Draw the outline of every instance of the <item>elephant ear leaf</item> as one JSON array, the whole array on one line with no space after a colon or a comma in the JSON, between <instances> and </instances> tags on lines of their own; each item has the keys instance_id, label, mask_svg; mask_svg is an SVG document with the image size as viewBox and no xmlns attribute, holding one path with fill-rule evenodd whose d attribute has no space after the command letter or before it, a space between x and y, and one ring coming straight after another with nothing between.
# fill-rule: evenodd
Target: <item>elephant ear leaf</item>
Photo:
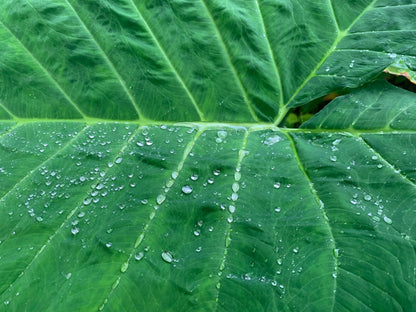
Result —
<instances>
[{"instance_id":1,"label":"elephant ear leaf","mask_svg":"<svg viewBox=\"0 0 416 312\"><path fill-rule=\"evenodd\" d=\"M363 0L359 1L263 0L238 1L72 0L3 0L0 4L0 236L0 311L405 311L415 311L416 159L416 95L379 79L383 71L412 78L416 63L413 50L416 27L416 1ZM293 109L305 109L333 91L340 95L298 128L282 127Z\"/></svg>"}]
</instances>

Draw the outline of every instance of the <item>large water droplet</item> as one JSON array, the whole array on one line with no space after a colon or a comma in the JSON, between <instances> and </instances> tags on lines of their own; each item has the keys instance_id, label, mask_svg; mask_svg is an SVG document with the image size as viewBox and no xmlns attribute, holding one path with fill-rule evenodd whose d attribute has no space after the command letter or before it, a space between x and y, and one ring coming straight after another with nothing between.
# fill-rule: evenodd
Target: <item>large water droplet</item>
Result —
<instances>
[{"instance_id":1,"label":"large water droplet","mask_svg":"<svg viewBox=\"0 0 416 312\"><path fill-rule=\"evenodd\" d=\"M386 216L383 217L384 222L388 224L392 224L392 220Z\"/></svg>"},{"instance_id":2,"label":"large water droplet","mask_svg":"<svg viewBox=\"0 0 416 312\"><path fill-rule=\"evenodd\" d=\"M139 261L144 257L144 253L142 252L137 252L139 253L135 254L135 258L138 262Z\"/></svg>"},{"instance_id":3,"label":"large water droplet","mask_svg":"<svg viewBox=\"0 0 416 312\"><path fill-rule=\"evenodd\" d=\"M182 187L182 191L184 194L188 194L192 193L193 190L191 186L187 185L186 185Z\"/></svg>"},{"instance_id":4,"label":"large water droplet","mask_svg":"<svg viewBox=\"0 0 416 312\"><path fill-rule=\"evenodd\" d=\"M271 137L270 137L265 140L264 143L264 144L269 146L277 143L283 139L280 136L276 135Z\"/></svg>"},{"instance_id":5,"label":"large water droplet","mask_svg":"<svg viewBox=\"0 0 416 312\"><path fill-rule=\"evenodd\" d=\"M367 195L364 196L364 199L367 201L369 201L373 198L371 196L367 194Z\"/></svg>"},{"instance_id":6,"label":"large water droplet","mask_svg":"<svg viewBox=\"0 0 416 312\"><path fill-rule=\"evenodd\" d=\"M239 184L235 182L234 184L233 182L232 188L233 192L238 192L239 188Z\"/></svg>"},{"instance_id":7,"label":"large water droplet","mask_svg":"<svg viewBox=\"0 0 416 312\"><path fill-rule=\"evenodd\" d=\"M164 194L159 194L157 197L157 204L159 204L159 205L163 203L165 201L166 197Z\"/></svg>"},{"instance_id":8,"label":"large water droplet","mask_svg":"<svg viewBox=\"0 0 416 312\"><path fill-rule=\"evenodd\" d=\"M162 252L161 256L164 261L168 263L171 263L173 261L173 257L171 253L168 251L166 252Z\"/></svg>"}]
</instances>

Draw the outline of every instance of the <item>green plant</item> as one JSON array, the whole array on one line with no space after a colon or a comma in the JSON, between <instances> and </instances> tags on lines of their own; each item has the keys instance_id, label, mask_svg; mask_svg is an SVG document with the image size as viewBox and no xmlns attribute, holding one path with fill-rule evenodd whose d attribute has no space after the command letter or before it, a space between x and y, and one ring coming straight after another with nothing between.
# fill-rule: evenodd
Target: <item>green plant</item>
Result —
<instances>
[{"instance_id":1,"label":"green plant","mask_svg":"<svg viewBox=\"0 0 416 312\"><path fill-rule=\"evenodd\" d=\"M0 5L0 178L0 311L252 311L416 311L415 287L416 147L416 95L376 78L385 70L396 74L411 73L415 66L414 48L416 0L362 0L358 1L232 0L1 0ZM334 91L343 93L299 128L282 128L292 108L308 105Z\"/></svg>"}]
</instances>

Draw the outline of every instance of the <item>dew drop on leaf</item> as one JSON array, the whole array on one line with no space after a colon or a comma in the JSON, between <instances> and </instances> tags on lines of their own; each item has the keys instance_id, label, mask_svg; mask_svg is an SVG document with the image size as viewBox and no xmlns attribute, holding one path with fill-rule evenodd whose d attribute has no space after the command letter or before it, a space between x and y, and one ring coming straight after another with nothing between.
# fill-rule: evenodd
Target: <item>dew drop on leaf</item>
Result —
<instances>
[{"instance_id":1,"label":"dew drop on leaf","mask_svg":"<svg viewBox=\"0 0 416 312\"><path fill-rule=\"evenodd\" d=\"M162 252L161 256L164 261L168 263L171 263L173 261L173 257L171 253L168 251L166 252Z\"/></svg>"},{"instance_id":2,"label":"dew drop on leaf","mask_svg":"<svg viewBox=\"0 0 416 312\"><path fill-rule=\"evenodd\" d=\"M392 224L392 220L386 216L383 217L384 222L388 224Z\"/></svg>"},{"instance_id":3,"label":"dew drop on leaf","mask_svg":"<svg viewBox=\"0 0 416 312\"><path fill-rule=\"evenodd\" d=\"M367 201L369 201L373 198L371 196L367 194L367 195L364 196L364 199Z\"/></svg>"},{"instance_id":4,"label":"dew drop on leaf","mask_svg":"<svg viewBox=\"0 0 416 312\"><path fill-rule=\"evenodd\" d=\"M276 182L274 185L274 188L279 189L281 185L280 182Z\"/></svg>"},{"instance_id":5,"label":"dew drop on leaf","mask_svg":"<svg viewBox=\"0 0 416 312\"><path fill-rule=\"evenodd\" d=\"M128 268L128 262L124 262L121 267L121 269L120 269L122 273L126 272Z\"/></svg>"},{"instance_id":6,"label":"dew drop on leaf","mask_svg":"<svg viewBox=\"0 0 416 312\"><path fill-rule=\"evenodd\" d=\"M193 190L191 186L187 185L186 185L182 187L182 191L184 194L188 194L192 193Z\"/></svg>"},{"instance_id":7,"label":"dew drop on leaf","mask_svg":"<svg viewBox=\"0 0 416 312\"><path fill-rule=\"evenodd\" d=\"M159 205L163 203L165 201L166 197L164 194L159 194L157 197L156 202L157 200L157 204L159 204Z\"/></svg>"},{"instance_id":8,"label":"dew drop on leaf","mask_svg":"<svg viewBox=\"0 0 416 312\"><path fill-rule=\"evenodd\" d=\"M264 143L265 145L270 146L275 144L279 142L280 140L281 142L281 137L277 135L270 137L265 140Z\"/></svg>"},{"instance_id":9,"label":"dew drop on leaf","mask_svg":"<svg viewBox=\"0 0 416 312\"><path fill-rule=\"evenodd\" d=\"M139 252L135 254L135 260L139 261L144 257L144 253L143 252Z\"/></svg>"},{"instance_id":10,"label":"dew drop on leaf","mask_svg":"<svg viewBox=\"0 0 416 312\"><path fill-rule=\"evenodd\" d=\"M331 161L336 162L337 160L337 156L333 155L331 155L330 158Z\"/></svg>"}]
</instances>

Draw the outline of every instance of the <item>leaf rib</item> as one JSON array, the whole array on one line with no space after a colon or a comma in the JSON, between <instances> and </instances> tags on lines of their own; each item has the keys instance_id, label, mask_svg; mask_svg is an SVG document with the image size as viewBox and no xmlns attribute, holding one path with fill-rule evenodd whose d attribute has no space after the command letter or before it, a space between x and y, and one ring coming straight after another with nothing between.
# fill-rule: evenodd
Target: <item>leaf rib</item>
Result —
<instances>
[{"instance_id":1,"label":"leaf rib","mask_svg":"<svg viewBox=\"0 0 416 312\"><path fill-rule=\"evenodd\" d=\"M193 95L187 86L177 70L168 56L164 48L163 49L160 42L157 38L155 34L141 12L136 4L133 0L129 0L139 17L143 22L145 26L159 50L173 72L185 91L198 114L201 121L205 121L206 120L203 113L200 109Z\"/></svg>"},{"instance_id":2,"label":"leaf rib","mask_svg":"<svg viewBox=\"0 0 416 312\"><path fill-rule=\"evenodd\" d=\"M70 218L77 212L79 208L83 206L83 201L85 198L85 196L67 216L66 218L56 230L48 239L46 242L39 250L31 261L23 270L18 276L9 286L4 292L0 294L1 295L9 289L13 287L16 282L26 271L35 261L39 256L49 245L49 244L58 233L65 225ZM132 133L127 141L124 143L117 154L116 152L113 162L119 157L120 153L124 150L139 131L141 127L138 127L135 132ZM97 179L97 183L101 182L105 178L105 174ZM80 133L85 131L89 126L87 126L81 130L77 136L78 137ZM68 142L65 146L69 146L69 144L73 142L75 138ZM105 171L105 173L109 170L108 166ZM89 194L94 191L92 189Z\"/></svg>"},{"instance_id":3,"label":"leaf rib","mask_svg":"<svg viewBox=\"0 0 416 312\"><path fill-rule=\"evenodd\" d=\"M256 5L258 10L262 26L265 36L268 49L271 59L273 63L278 82L279 90L280 90L279 109L281 109L284 103L283 94L283 88L282 84L281 75L275 59L275 56L271 46L268 33L264 23L264 20L262 10L258 0L255 0Z\"/></svg>"},{"instance_id":4,"label":"leaf rib","mask_svg":"<svg viewBox=\"0 0 416 312\"><path fill-rule=\"evenodd\" d=\"M312 194L316 202L320 207L322 214L323 219L328 229L328 234L330 238L331 247L334 252L334 269L333 274L337 277L339 266L338 261L338 257L335 251L337 249L333 232L328 218L324 207L324 203L321 200L317 191L312 182L310 177L305 168L301 160L295 144L294 140L290 134L283 132L288 139L289 139L292 150L299 167L309 185ZM336 292L334 292L333 301L331 311L334 311ZM336 291L337 287L337 279L334 277L333 290Z\"/></svg>"},{"instance_id":5,"label":"leaf rib","mask_svg":"<svg viewBox=\"0 0 416 312\"><path fill-rule=\"evenodd\" d=\"M89 29L79 14L72 5L69 0L64 0L72 10L84 29L95 43L102 56L111 70L116 76L119 82L129 99L135 109L139 119L146 119L141 112L140 109L133 96L127 87L126 83L119 73L114 64L109 58L107 54L102 47L96 38Z\"/></svg>"},{"instance_id":6,"label":"leaf rib","mask_svg":"<svg viewBox=\"0 0 416 312\"><path fill-rule=\"evenodd\" d=\"M121 265L126 269L120 269L120 273L115 281L112 285L112 287L110 291L104 300L99 309L100 311L104 309L109 299L112 295L118 286L120 282L121 278L129 268L129 264L133 257L134 251L140 246L143 241L152 222L156 215L156 211L160 211L160 206L164 204L162 202L159 206L159 209L152 211L149 216L148 220L139 236L136 239L133 247L126 261ZM177 167L174 171L175 171L180 175L182 169L185 162L199 137L203 132L203 128L200 128L192 140L189 142L184 151L183 156ZM167 195L175 183L177 179L175 179L173 184L163 189L162 192Z\"/></svg>"},{"instance_id":7,"label":"leaf rib","mask_svg":"<svg viewBox=\"0 0 416 312\"><path fill-rule=\"evenodd\" d=\"M337 46L355 24L378 0L373 0L352 22L346 29L341 32L339 32L337 37L331 46L307 77L297 89L293 94L289 100L284 104L286 108L294 99L312 78L315 77L317 71L335 50ZM287 111L286 109L284 114L278 114L275 119L274 124L277 125L282 121Z\"/></svg>"},{"instance_id":8,"label":"leaf rib","mask_svg":"<svg viewBox=\"0 0 416 312\"><path fill-rule=\"evenodd\" d=\"M247 105L249 111L254 120L258 122L260 121L255 112L253 108L253 105L248 96L247 92L235 67L231 59L231 57L229 51L226 46L223 38L219 30L217 25L214 20L212 15L207 6L205 2L205 0L201 0L201 2L212 24L217 35L218 40L224 51L229 65L237 82L242 93L244 99Z\"/></svg>"},{"instance_id":9,"label":"leaf rib","mask_svg":"<svg viewBox=\"0 0 416 312\"><path fill-rule=\"evenodd\" d=\"M16 38L15 39L23 49L32 59L45 74L48 78L64 97L82 117L82 118L86 119L89 117L82 112L82 111L66 92L63 88L47 69L43 66L39 60L35 57L33 53L28 50L28 49L20 39L12 31L5 23L0 20L0 23L12 37Z\"/></svg>"},{"instance_id":10,"label":"leaf rib","mask_svg":"<svg viewBox=\"0 0 416 312\"><path fill-rule=\"evenodd\" d=\"M234 211L229 211L229 216L227 220L227 226L225 232L225 246L224 250L223 257L220 264L217 276L219 276L218 282L216 286L217 291L216 302L218 303L219 299L219 295L221 288L221 282L223 270L225 269L225 263L227 258L229 245L230 245L232 228L233 216ZM239 157L236 166L235 174L236 173L240 172L241 166L243 160L245 155L245 151L248 140L249 132L245 129L245 137L244 135L242 146L239 152ZM235 180L235 184L239 181ZM233 200L233 207L235 203Z\"/></svg>"}]
</instances>

